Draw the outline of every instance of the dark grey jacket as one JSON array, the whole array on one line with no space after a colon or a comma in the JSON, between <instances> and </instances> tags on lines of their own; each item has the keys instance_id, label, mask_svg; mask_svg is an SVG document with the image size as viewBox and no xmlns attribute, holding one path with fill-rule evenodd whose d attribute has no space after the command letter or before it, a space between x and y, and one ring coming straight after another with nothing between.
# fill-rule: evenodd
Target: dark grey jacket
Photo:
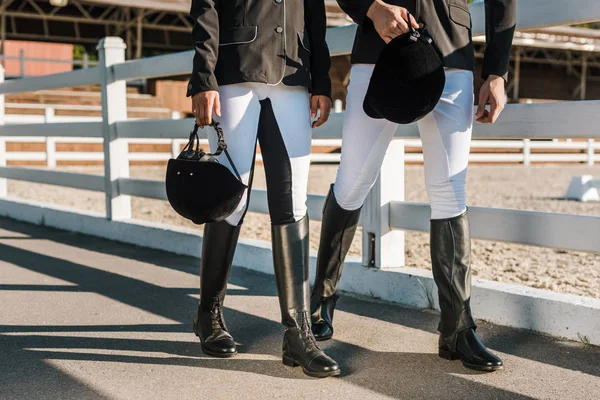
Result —
<instances>
[{"instance_id":1,"label":"dark grey jacket","mask_svg":"<svg viewBox=\"0 0 600 400\"><path fill-rule=\"evenodd\" d=\"M195 23L192 34L195 51L192 76L189 83L187 95L190 96L203 91L218 90L218 85L234 84L244 82L258 82L272 84L282 83L289 86L305 86L314 94L331 96L331 82L329 77L330 55L325 39L326 29L326 18L324 0L193 0L190 14Z\"/></svg>"},{"instance_id":2,"label":"dark grey jacket","mask_svg":"<svg viewBox=\"0 0 600 400\"><path fill-rule=\"evenodd\" d=\"M471 17L466 0L383 0L387 3L407 8L418 20L426 25L427 29L443 57L445 67L473 70L475 65L471 33ZM516 22L516 0L485 0L486 28L486 47L482 75L485 80L490 74L507 77L510 53ZM337 0L340 6L359 26L355 39L351 62L374 64L385 44L374 28L373 23L366 15L374 0ZM417 10L417 1L419 1L419 10Z\"/></svg>"}]
</instances>

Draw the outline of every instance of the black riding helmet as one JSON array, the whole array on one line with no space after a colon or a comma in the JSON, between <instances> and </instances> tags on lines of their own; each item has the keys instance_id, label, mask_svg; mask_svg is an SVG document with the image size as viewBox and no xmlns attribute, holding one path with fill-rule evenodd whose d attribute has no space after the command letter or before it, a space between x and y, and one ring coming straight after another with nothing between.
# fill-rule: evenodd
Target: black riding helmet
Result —
<instances>
[{"instance_id":1,"label":"black riding helmet","mask_svg":"<svg viewBox=\"0 0 600 400\"><path fill-rule=\"evenodd\" d=\"M410 31L393 39L384 49L380 55L373 71L363 105L364 112L372 118L385 119L400 124L407 124L417 121L425 116L433 110L439 101L445 85L445 73L441 57L422 25L419 29L415 29L409 22Z\"/></svg>"},{"instance_id":2,"label":"black riding helmet","mask_svg":"<svg viewBox=\"0 0 600 400\"><path fill-rule=\"evenodd\" d=\"M188 143L177 158L169 160L166 175L166 189L168 199L173 209L179 214L197 224L209 223L222 221L232 214L240 202L247 187L243 182L228 152L223 133L217 121L210 125L215 129L218 136L218 150L214 153L205 153L199 149L198 125L195 125ZM223 151L227 157L235 175L225 166L219 162L218 157Z\"/></svg>"}]
</instances>

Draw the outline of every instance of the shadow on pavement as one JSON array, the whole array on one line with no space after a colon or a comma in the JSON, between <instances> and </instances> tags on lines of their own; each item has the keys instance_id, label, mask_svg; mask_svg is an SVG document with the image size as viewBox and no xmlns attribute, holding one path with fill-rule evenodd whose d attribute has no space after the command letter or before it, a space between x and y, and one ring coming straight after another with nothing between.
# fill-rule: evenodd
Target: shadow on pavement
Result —
<instances>
[{"instance_id":1,"label":"shadow on pavement","mask_svg":"<svg viewBox=\"0 0 600 400\"><path fill-rule=\"evenodd\" d=\"M0 243L0 260L36 272L77 285L63 286L58 289L97 293L141 310L179 322L175 324L63 326L0 326L0 348L3 352L0 368L0 386L13 388L20 383L33 384L32 393L46 385L64 385L76 398L103 397L84 385L76 385L71 377L54 369L45 360L83 360L163 365L176 365L247 372L281 378L307 379L298 368L291 372L279 361L283 329L280 323L228 308L225 313L232 333L241 344L240 351L246 356L224 360L204 357L197 339L191 332L191 322L198 301L189 294L195 294L196 289L163 287L137 279ZM475 394L491 398L524 398L515 393L468 380L460 376L472 374L458 363L442 361L433 353L380 352L334 340L325 345L330 355L340 362L344 371L342 379L376 392L398 398L413 397L417 392L423 397L444 397L435 389L442 386L457 399ZM600 376L597 362L600 350L567 346L548 338L526 331L482 325L481 330L486 341L493 349L557 366ZM65 232L0 219L0 228L42 239L196 274L198 262L196 258L180 256ZM434 313L367 301L344 295L339 309L346 312L434 333L438 316ZM227 291L242 296L277 296L273 277L235 267L229 282L245 289ZM164 332L179 333L190 332L188 341L106 338L43 335L57 332ZM56 286L16 285L1 285L0 290L55 290ZM157 352L157 356L119 354L120 351ZM268 355L267 359L252 359L253 354Z\"/></svg>"}]
</instances>

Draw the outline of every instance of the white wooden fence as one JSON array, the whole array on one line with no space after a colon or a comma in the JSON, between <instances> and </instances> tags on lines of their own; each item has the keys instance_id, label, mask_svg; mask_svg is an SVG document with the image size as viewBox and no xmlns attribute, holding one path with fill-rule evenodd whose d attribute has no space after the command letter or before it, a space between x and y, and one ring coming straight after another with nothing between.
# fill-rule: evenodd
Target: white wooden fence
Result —
<instances>
[{"instance_id":1,"label":"white wooden fence","mask_svg":"<svg viewBox=\"0 0 600 400\"><path fill-rule=\"evenodd\" d=\"M89 60L89 55L86 53L83 54L83 59L81 60L50 59L46 58L26 57L24 50L21 50L18 57L12 56L6 56L0 54L0 61L19 61L19 77L26 77L26 67L27 63L41 63L64 64L68 64L71 66L79 66L82 68L88 68L91 66L95 66L99 63Z\"/></svg>"},{"instance_id":2,"label":"white wooden fence","mask_svg":"<svg viewBox=\"0 0 600 400\"><path fill-rule=\"evenodd\" d=\"M105 192L106 198L106 220L111 221L129 219L131 215L130 195L165 200L164 182L129 178L128 140L185 139L192 124L191 120L127 120L125 80L185 74L190 72L192 51L125 62L125 45L121 39L109 37L99 42L100 64L96 67L48 76L19 79L0 84L0 125L5 122L3 94L82 85L100 84L102 89L102 121L57 122L46 124L20 124L0 126L0 196L6 196L6 178ZM425 204L408 203L404 201L403 177L406 145L416 145L413 139L419 137L415 124L400 127L384 161L380 177L365 203L362 224L364 233L363 264L378 268L404 266L404 230L428 231L429 227L429 207ZM490 146L489 139L512 139L506 143L523 150L557 145L553 143L534 142L530 139L583 138L600 138L600 101L579 101L539 104L509 105L496 125L475 125L474 137L483 141L477 145ZM471 208L473 237L486 239L593 252L600 252L600 217L486 208ZM7 155L4 147L7 139L37 137L84 138L104 143L105 177L38 169L6 167ZM600 3L596 0L573 0L567 8L561 0L530 0L519 2L518 29L600 20ZM333 54L346 54L350 52L355 26L329 29L328 41ZM314 139L340 140L343 114L333 114L330 122L314 131ZM564 155L580 161L593 162L593 151L599 146L591 141L562 143L570 148L587 149L586 155ZM473 16L473 34L481 34L483 30L483 3L470 5ZM267 213L266 192L255 190L250 207L250 211ZM313 219L319 219L324 196L309 195L309 213ZM525 163L538 160L544 155L525 153L510 155Z\"/></svg>"},{"instance_id":3,"label":"white wooden fence","mask_svg":"<svg viewBox=\"0 0 600 400\"><path fill-rule=\"evenodd\" d=\"M496 140L474 139L471 144L473 151L469 156L471 163L519 163L528 166L533 162L554 162L585 163L590 166L595 165L600 158L600 143L591 138L584 141L559 141L555 139L551 141L533 141L529 139L513 140ZM45 143L45 151L9 151L6 156L6 161L46 161L46 166L51 168L56 167L56 161L102 161L105 155L100 152L56 151L56 143L82 144L87 143L103 143L103 138L67 137L6 137L6 143ZM59 109L101 111L101 106L76 106L70 105L49 107L42 104L17 104L12 105L6 104L4 108L44 108L45 115L29 115L11 114L5 116L5 124L22 124L72 122L101 122L103 117L83 116L55 116L55 110ZM172 157L176 157L186 139L132 139L126 141L131 144L162 144L171 146L171 152L129 152L129 161L166 161ZM405 162L423 163L422 144L420 139L408 139L404 141L406 148L416 149L417 151L405 154ZM321 163L340 163L340 153L316 153L311 154L311 161ZM342 139L313 139L313 147L342 147ZM150 108L129 108L128 111L139 111L152 112ZM172 119L180 119L179 112L173 112ZM492 152L477 152L477 150L492 150ZM257 160L261 161L261 156L257 155ZM537 153L531 151L542 150ZM208 144L205 139L203 144Z\"/></svg>"}]
</instances>

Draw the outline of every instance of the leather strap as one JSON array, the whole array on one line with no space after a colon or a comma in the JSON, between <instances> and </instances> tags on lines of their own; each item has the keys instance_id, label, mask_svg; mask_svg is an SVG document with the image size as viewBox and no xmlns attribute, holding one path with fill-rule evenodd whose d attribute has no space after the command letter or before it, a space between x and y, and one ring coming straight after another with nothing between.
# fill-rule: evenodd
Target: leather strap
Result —
<instances>
[{"instance_id":1,"label":"leather strap","mask_svg":"<svg viewBox=\"0 0 600 400\"><path fill-rule=\"evenodd\" d=\"M235 174L240 181L242 180L241 176L238 171L227 149L227 145L224 138L224 134L223 130L220 126L219 122L215 121L209 125L215 129L217 136L217 150L213 153L206 153L206 156L212 157L216 157L220 155L224 152ZM198 133L199 127L197 124L194 124L194 128L190 135L189 141L182 151L193 150L198 153L200 149L199 141L199 137Z\"/></svg>"}]
</instances>

